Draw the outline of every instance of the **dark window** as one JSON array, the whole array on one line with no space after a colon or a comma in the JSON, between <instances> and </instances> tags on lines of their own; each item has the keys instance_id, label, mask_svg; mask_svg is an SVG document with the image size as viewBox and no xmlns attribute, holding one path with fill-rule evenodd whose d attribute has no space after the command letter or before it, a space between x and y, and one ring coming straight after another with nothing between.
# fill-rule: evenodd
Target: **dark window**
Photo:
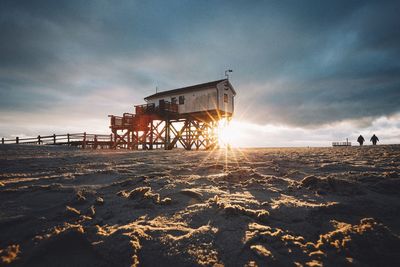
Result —
<instances>
[{"instance_id":1,"label":"dark window","mask_svg":"<svg viewBox=\"0 0 400 267\"><path fill-rule=\"evenodd\" d=\"M177 101L176 97L172 97L171 100L171 101L172 104L176 104L177 102Z\"/></svg>"},{"instance_id":2,"label":"dark window","mask_svg":"<svg viewBox=\"0 0 400 267\"><path fill-rule=\"evenodd\" d=\"M180 106L182 104L184 104L185 97L183 96L179 96L179 102Z\"/></svg>"},{"instance_id":3,"label":"dark window","mask_svg":"<svg viewBox=\"0 0 400 267\"><path fill-rule=\"evenodd\" d=\"M224 94L224 102L227 103L228 103L228 94Z\"/></svg>"},{"instance_id":4,"label":"dark window","mask_svg":"<svg viewBox=\"0 0 400 267\"><path fill-rule=\"evenodd\" d=\"M165 107L165 100L164 99L160 99L159 102L159 107L160 109L164 109Z\"/></svg>"}]
</instances>

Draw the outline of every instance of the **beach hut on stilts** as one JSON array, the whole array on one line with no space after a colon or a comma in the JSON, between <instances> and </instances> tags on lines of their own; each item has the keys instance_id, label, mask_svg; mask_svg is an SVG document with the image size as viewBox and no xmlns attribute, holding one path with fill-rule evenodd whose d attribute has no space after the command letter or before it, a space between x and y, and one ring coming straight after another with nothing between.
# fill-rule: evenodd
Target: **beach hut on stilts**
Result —
<instances>
[{"instance_id":1,"label":"beach hut on stilts","mask_svg":"<svg viewBox=\"0 0 400 267\"><path fill-rule=\"evenodd\" d=\"M166 91L157 92L144 98L146 104L134 106L134 112L130 113L125 113L121 116L109 115L110 119L110 127L113 137L113 148L142 149L150 149L161 148L169 150L179 145L188 150L195 149L212 149L218 146L217 128L219 121L224 119L229 121L232 117L234 112L234 100L236 93L228 78Z\"/></svg>"}]
</instances>

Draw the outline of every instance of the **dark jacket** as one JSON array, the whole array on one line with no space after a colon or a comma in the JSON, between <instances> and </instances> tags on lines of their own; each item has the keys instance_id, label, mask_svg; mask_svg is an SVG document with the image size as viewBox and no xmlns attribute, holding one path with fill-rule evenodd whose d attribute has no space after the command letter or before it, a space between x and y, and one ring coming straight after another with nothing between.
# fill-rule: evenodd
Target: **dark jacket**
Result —
<instances>
[{"instance_id":1,"label":"dark jacket","mask_svg":"<svg viewBox=\"0 0 400 267\"><path fill-rule=\"evenodd\" d=\"M375 135L373 135L370 140L370 141L374 142L379 141L378 137Z\"/></svg>"}]
</instances>

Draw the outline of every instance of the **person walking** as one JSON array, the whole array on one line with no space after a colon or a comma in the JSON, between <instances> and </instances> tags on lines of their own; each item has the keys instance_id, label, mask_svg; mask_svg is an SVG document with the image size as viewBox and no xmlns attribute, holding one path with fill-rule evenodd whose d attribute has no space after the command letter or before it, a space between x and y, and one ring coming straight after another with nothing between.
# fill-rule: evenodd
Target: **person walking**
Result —
<instances>
[{"instance_id":1,"label":"person walking","mask_svg":"<svg viewBox=\"0 0 400 267\"><path fill-rule=\"evenodd\" d=\"M379 140L377 136L374 134L373 135L370 140L373 144L374 145L376 145Z\"/></svg>"},{"instance_id":2,"label":"person walking","mask_svg":"<svg viewBox=\"0 0 400 267\"><path fill-rule=\"evenodd\" d=\"M365 140L362 135L360 135L357 140L357 141L360 145L361 146L362 146Z\"/></svg>"}]
</instances>

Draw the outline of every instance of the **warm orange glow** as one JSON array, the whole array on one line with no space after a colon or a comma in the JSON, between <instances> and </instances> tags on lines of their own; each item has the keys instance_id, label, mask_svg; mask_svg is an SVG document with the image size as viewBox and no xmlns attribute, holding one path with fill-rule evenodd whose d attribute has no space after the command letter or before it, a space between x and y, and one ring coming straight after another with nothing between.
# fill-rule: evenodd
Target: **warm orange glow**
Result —
<instances>
[{"instance_id":1,"label":"warm orange glow","mask_svg":"<svg viewBox=\"0 0 400 267\"><path fill-rule=\"evenodd\" d=\"M235 133L237 132L232 125L227 119L223 119L218 122L218 131L217 129L218 137L218 142L221 148L222 147L231 147L235 146Z\"/></svg>"}]
</instances>

